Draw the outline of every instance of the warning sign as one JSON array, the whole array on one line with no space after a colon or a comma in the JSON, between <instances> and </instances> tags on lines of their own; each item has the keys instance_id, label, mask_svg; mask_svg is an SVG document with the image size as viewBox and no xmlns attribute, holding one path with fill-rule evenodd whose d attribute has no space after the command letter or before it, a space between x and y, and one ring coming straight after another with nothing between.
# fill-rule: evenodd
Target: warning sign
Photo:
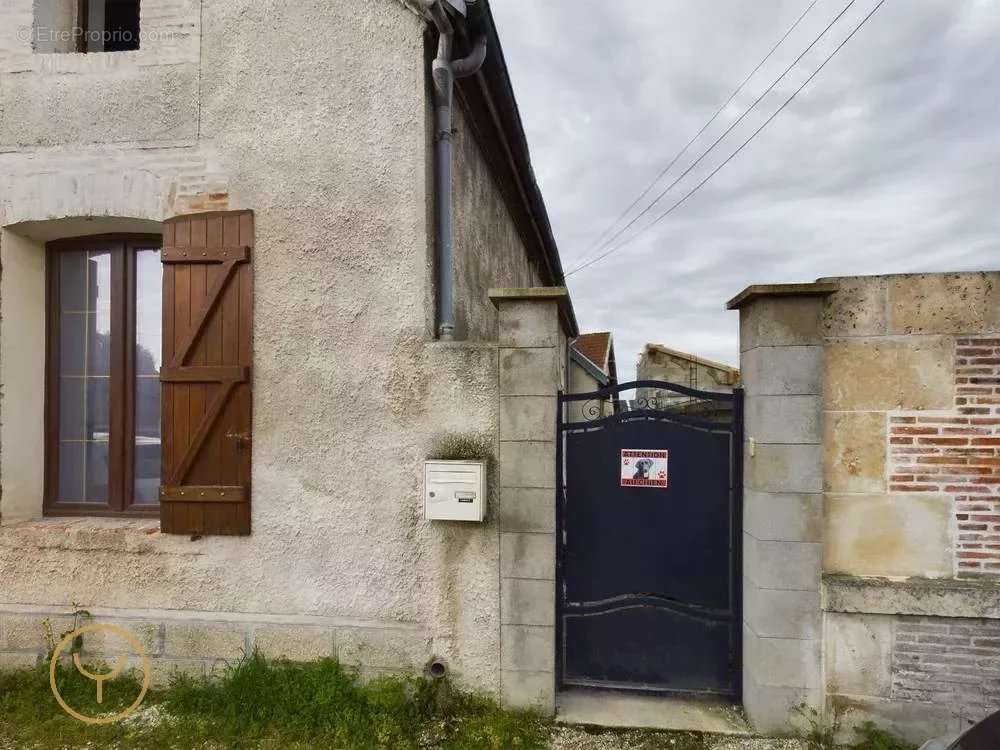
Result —
<instances>
[{"instance_id":1,"label":"warning sign","mask_svg":"<svg viewBox=\"0 0 1000 750\"><path fill-rule=\"evenodd\" d=\"M666 488L668 484L668 450L621 449L621 487L653 487Z\"/></svg>"}]
</instances>

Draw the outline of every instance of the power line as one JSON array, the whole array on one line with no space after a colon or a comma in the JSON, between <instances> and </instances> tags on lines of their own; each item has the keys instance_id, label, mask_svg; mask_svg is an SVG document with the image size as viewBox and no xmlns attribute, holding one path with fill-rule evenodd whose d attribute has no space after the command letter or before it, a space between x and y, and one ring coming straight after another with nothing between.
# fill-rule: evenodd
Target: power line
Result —
<instances>
[{"instance_id":1,"label":"power line","mask_svg":"<svg viewBox=\"0 0 1000 750\"><path fill-rule=\"evenodd\" d=\"M730 155L690 191L651 222L636 233L592 260L568 272L565 276L568 276L590 266L619 249L630 243L644 232L650 229L683 204L734 158L782 111L794 100L797 96L864 25L887 0L880 0L877 4L819 66L773 114L759 127Z\"/></svg>"},{"instance_id":2,"label":"power line","mask_svg":"<svg viewBox=\"0 0 1000 750\"><path fill-rule=\"evenodd\" d=\"M758 70L768 61L778 48L796 28L819 0L812 1L769 51L747 75L709 119L645 188L639 195L612 223L607 226L585 252L581 260L585 259L594 249L599 249L604 238L653 188L669 171L697 140L714 122L742 90Z\"/></svg>"},{"instance_id":3,"label":"power line","mask_svg":"<svg viewBox=\"0 0 1000 750\"><path fill-rule=\"evenodd\" d=\"M857 0L850 0L841 10L786 69L764 90L750 106L746 108L736 120L695 160L676 178L659 193L656 198L626 224L613 234L597 248L599 250L609 246L655 206L668 193L678 184L733 131L762 100L768 94L778 85L829 31L853 5ZM569 273L573 272L583 264L578 264Z\"/></svg>"}]
</instances>

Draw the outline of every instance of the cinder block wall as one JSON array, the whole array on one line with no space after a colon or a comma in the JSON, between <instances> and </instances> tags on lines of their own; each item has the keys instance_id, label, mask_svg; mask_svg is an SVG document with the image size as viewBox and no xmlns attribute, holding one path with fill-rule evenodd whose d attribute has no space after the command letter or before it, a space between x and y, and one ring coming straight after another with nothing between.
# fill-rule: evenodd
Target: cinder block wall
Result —
<instances>
[{"instance_id":1,"label":"cinder block wall","mask_svg":"<svg viewBox=\"0 0 1000 750\"><path fill-rule=\"evenodd\" d=\"M747 396L747 438L756 442L756 457L747 456L745 517L746 685L744 699L752 719L765 728L776 728L789 702L772 688L787 677L788 659L763 658L756 614L762 581L774 570L784 597L799 597L802 607L790 621L818 623L816 662L798 660L800 690L807 690L813 675L827 718L841 721L846 731L869 718L915 741L958 728L1000 706L1000 503L1000 272L824 278L815 284L752 287L730 303L741 310L742 367ZM792 536L815 542L816 566L787 541ZM823 572L814 603L807 606L802 592L817 567ZM801 499L805 478L815 471L810 504ZM819 408L805 409L803 391L818 394ZM781 536L786 546L769 548L775 558L765 556L766 540ZM773 346L799 337L798 347Z\"/></svg>"},{"instance_id":2,"label":"cinder block wall","mask_svg":"<svg viewBox=\"0 0 1000 750\"><path fill-rule=\"evenodd\" d=\"M821 313L823 289L753 288L731 302L729 307L740 308L741 371L744 375L745 411L743 561L743 703L753 723L763 732L786 732L796 708L804 703L819 710L822 704L820 579L821 575L822 490L821 401L822 365Z\"/></svg>"}]
</instances>

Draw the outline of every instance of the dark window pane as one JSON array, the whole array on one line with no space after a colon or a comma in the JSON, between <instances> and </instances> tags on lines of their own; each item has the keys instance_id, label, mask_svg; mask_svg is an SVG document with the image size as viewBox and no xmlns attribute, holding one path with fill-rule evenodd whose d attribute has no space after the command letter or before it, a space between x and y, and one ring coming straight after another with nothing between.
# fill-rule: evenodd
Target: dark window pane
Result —
<instances>
[{"instance_id":1,"label":"dark window pane","mask_svg":"<svg viewBox=\"0 0 1000 750\"><path fill-rule=\"evenodd\" d=\"M134 50L139 49L140 43L139 35L140 23L139 0L106 0L105 6L104 25L105 32L103 50L108 52Z\"/></svg>"},{"instance_id":2,"label":"dark window pane","mask_svg":"<svg viewBox=\"0 0 1000 750\"><path fill-rule=\"evenodd\" d=\"M82 440L84 436L84 398L85 378L60 378L59 407L59 439L64 440Z\"/></svg>"},{"instance_id":3,"label":"dark window pane","mask_svg":"<svg viewBox=\"0 0 1000 750\"><path fill-rule=\"evenodd\" d=\"M109 446L107 441L85 443L86 449L86 501L104 503L108 502Z\"/></svg>"},{"instance_id":4,"label":"dark window pane","mask_svg":"<svg viewBox=\"0 0 1000 750\"><path fill-rule=\"evenodd\" d=\"M159 249L143 249L136 252L136 375L158 375L160 366L162 345L161 341L162 321L162 268Z\"/></svg>"},{"instance_id":5,"label":"dark window pane","mask_svg":"<svg viewBox=\"0 0 1000 750\"><path fill-rule=\"evenodd\" d=\"M110 432L110 378L87 378L86 426L86 440L108 441Z\"/></svg>"},{"instance_id":6,"label":"dark window pane","mask_svg":"<svg viewBox=\"0 0 1000 750\"><path fill-rule=\"evenodd\" d=\"M60 310L64 311L81 312L86 310L87 273L87 251L68 251L59 253L59 280Z\"/></svg>"},{"instance_id":7,"label":"dark window pane","mask_svg":"<svg viewBox=\"0 0 1000 750\"><path fill-rule=\"evenodd\" d=\"M85 473L84 468L84 454L85 444L81 442L61 442L59 446L59 477L58 498L59 502L80 502L84 500Z\"/></svg>"},{"instance_id":8,"label":"dark window pane","mask_svg":"<svg viewBox=\"0 0 1000 750\"><path fill-rule=\"evenodd\" d=\"M86 350L86 314L80 313L63 313L61 317L59 334L60 338L60 375L81 375L85 374Z\"/></svg>"}]
</instances>

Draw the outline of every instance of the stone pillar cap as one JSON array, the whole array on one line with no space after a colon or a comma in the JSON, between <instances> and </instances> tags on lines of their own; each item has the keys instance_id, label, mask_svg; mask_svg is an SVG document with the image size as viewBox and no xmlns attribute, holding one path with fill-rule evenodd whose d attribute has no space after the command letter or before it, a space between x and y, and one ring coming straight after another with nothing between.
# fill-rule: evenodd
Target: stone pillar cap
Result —
<instances>
[{"instance_id":1,"label":"stone pillar cap","mask_svg":"<svg viewBox=\"0 0 1000 750\"><path fill-rule=\"evenodd\" d=\"M727 302L726 308L730 310L739 309L751 302L763 297L800 296L825 296L838 291L840 285L830 282L815 282L811 283L759 284L749 286Z\"/></svg>"},{"instance_id":2,"label":"stone pillar cap","mask_svg":"<svg viewBox=\"0 0 1000 750\"><path fill-rule=\"evenodd\" d=\"M569 300L568 288L561 286L554 286L552 287L491 288L488 291L488 295L493 304L498 307L501 301L538 301L551 300L558 301L562 307L567 304Z\"/></svg>"}]
</instances>

